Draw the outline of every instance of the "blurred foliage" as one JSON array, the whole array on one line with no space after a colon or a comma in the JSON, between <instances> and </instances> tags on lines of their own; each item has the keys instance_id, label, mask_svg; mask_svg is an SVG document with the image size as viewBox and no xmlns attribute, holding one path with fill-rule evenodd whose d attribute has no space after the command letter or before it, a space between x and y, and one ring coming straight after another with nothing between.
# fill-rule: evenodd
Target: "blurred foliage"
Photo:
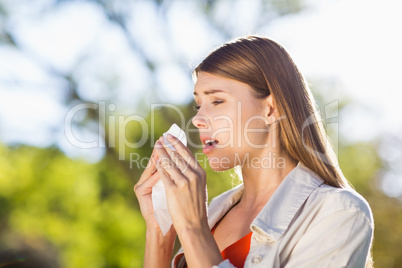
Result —
<instances>
[{"instance_id":1,"label":"blurred foliage","mask_svg":"<svg viewBox=\"0 0 402 268\"><path fill-rule=\"evenodd\" d=\"M132 189L139 177L146 161L139 164L132 160L150 157L154 141L174 123L180 124L182 119L174 110L161 107L152 114L149 110L149 104L164 101L163 95L159 92L157 83L152 78L146 92L134 99L136 112L143 114L148 127L148 136L144 145L136 149L126 145L140 141L144 130L140 124L121 111L108 111L105 118L99 118L99 110L89 108L86 114L74 122L78 128L87 129L98 127L99 120L104 120L102 136L105 146L105 153L102 159L95 163L79 158L69 158L56 145L45 148L40 148L24 145L0 145L0 265L11 262L41 262L44 267L140 267L143 259L145 236L145 225L138 208L138 204ZM385 195L379 188L381 171L387 168L378 151L379 142L338 143L339 162L346 176L354 186L369 202L373 210L376 226L375 232L374 259L377 267L400 267L402 263L400 252L402 245L402 210L400 202ZM60 70L39 58L22 45L13 31L13 23L25 15L13 17L19 7L25 7L23 1L0 1L0 45L13 47L31 59L53 78L62 81L63 103L66 107L89 101L80 91L82 80L88 74L76 71L85 69L85 62L92 58L85 55L78 61L72 70ZM123 33L131 50L154 78L160 62L147 51L147 43L129 29L130 9L126 8L142 1L96 0L80 1L94 4L102 11L112 25ZM205 22L215 31L211 36L221 43L239 34L230 22L234 18L219 15L223 6L226 11L229 4L243 1L194 1ZM307 5L301 0L256 0L259 6L255 28L268 24L276 18L301 11ZM238 183L233 171L217 173L212 171L196 146L189 147L196 154L200 164L206 168L209 199ZM96 78L109 92L109 103L119 103L118 94L113 91L120 78L106 73ZM324 81L318 81L314 91L320 104L334 101L330 94L335 87L326 85ZM179 1L154 0L146 3L153 3L161 19L160 27L166 27L166 14L170 7ZM174 64L190 76L185 57L174 49L174 41L166 39L172 51ZM71 1L52 1L36 10L36 16L54 11ZM178 106L186 123L194 114L192 109L193 103ZM190 132L187 138L197 144L198 136L196 132ZM342 102L338 104L340 111L350 103ZM127 124L115 126L120 119L127 120ZM32 6L41 1L33 1L28 4ZM342 142L346 137L339 136Z\"/></svg>"},{"instance_id":2,"label":"blurred foliage","mask_svg":"<svg viewBox=\"0 0 402 268\"><path fill-rule=\"evenodd\" d=\"M330 140L336 141L339 165L345 176L356 190L359 193L367 200L371 207L373 213L375 226L373 250L374 266L378 268L395 267L400 267L402 263L402 256L399 251L402 247L402 230L401 226L402 218L402 203L397 199L387 196L381 190L381 174L387 169L388 161L380 156L379 151L381 147L381 142L377 140L366 142L350 142L346 136L347 130L343 129L342 122L342 116L349 116L342 113L349 105L358 106L359 104L354 103L344 97L338 102L337 90L341 85L335 81L329 80L312 79L308 81L313 84L311 88L316 99L317 104L317 108L320 112L322 119ZM328 117L328 107L338 109L335 118ZM398 142L394 142L392 146L398 146ZM381 137L386 141L390 137ZM336 128L331 127L335 122Z\"/></svg>"},{"instance_id":3,"label":"blurred foliage","mask_svg":"<svg viewBox=\"0 0 402 268\"><path fill-rule=\"evenodd\" d=\"M97 164L89 164L81 160L71 160L58 150L53 148L42 149L23 146L14 148L8 148L1 146L0 186L1 244L3 249L9 247L17 249L25 247L43 251L43 255L52 254L58 252L61 267L139 267L141 262L144 227L140 213L135 207L132 192L133 181L128 180L121 168L113 164L107 156Z\"/></svg>"}]
</instances>

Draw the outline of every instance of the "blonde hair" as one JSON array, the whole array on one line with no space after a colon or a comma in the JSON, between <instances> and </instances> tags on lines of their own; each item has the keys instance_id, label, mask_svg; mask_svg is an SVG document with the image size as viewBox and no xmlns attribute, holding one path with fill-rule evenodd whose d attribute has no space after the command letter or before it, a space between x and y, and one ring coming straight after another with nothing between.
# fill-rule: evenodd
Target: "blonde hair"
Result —
<instances>
[{"instance_id":1,"label":"blonde hair","mask_svg":"<svg viewBox=\"0 0 402 268\"><path fill-rule=\"evenodd\" d=\"M286 119L277 121L279 128L279 141L281 146L288 154L295 163L300 162L317 174L329 185L341 188L350 187L338 166L336 156L331 146L328 146L328 139L317 111L313 97L304 78L291 58L282 46L267 38L252 36L248 36L223 45L208 55L194 70L195 77L200 71L222 76L245 83L252 87L256 98L265 98L272 93L280 117Z\"/></svg>"}]
</instances>

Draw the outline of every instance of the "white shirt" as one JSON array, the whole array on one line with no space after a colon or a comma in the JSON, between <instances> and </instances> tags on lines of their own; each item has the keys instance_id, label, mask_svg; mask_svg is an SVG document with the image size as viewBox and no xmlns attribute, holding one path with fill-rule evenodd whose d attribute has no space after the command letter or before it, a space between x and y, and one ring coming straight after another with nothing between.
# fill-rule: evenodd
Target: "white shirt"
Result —
<instances>
[{"instance_id":1,"label":"white shirt","mask_svg":"<svg viewBox=\"0 0 402 268\"><path fill-rule=\"evenodd\" d=\"M366 262L369 258L374 226L371 210L368 204L359 194L352 190L337 188L326 185L320 177L303 165L299 163L285 178L270 199L250 225L252 233L250 250L243 267L262 267L266 268L287 267L323 268L328 267L365 267ZM211 229L243 195L244 186L240 185L211 200L208 210L208 221ZM224 268L231 268L235 267L228 260L224 261L215 267ZM174 268L175 259L183 253L181 248L171 263Z\"/></svg>"}]
</instances>

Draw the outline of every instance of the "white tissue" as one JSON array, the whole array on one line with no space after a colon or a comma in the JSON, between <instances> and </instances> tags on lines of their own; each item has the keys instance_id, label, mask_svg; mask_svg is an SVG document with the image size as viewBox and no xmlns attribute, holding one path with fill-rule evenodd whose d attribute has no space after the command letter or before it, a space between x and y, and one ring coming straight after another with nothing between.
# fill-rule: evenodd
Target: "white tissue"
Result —
<instances>
[{"instance_id":1,"label":"white tissue","mask_svg":"<svg viewBox=\"0 0 402 268\"><path fill-rule=\"evenodd\" d=\"M163 183L160 179L153 187L152 192L152 199L155 217L159 225L164 237L169 230L172 224L172 219L169 213L166 200L166 193L165 188ZM171 145L167 139L167 134L171 134L180 140L186 147L187 144L186 133L175 124L173 124L168 131L163 134L165 144L172 150L176 151L172 144Z\"/></svg>"}]
</instances>

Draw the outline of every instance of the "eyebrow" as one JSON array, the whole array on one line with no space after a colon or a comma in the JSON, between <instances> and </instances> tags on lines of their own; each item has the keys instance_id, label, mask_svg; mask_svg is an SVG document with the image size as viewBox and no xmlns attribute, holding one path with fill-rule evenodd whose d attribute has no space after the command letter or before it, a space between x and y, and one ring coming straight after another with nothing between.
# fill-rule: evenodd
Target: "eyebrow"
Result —
<instances>
[{"instance_id":1,"label":"eyebrow","mask_svg":"<svg viewBox=\"0 0 402 268\"><path fill-rule=\"evenodd\" d=\"M205 95L209 95L222 92L223 93L228 93L222 90L216 89L210 89L212 90L207 90L203 92ZM194 96L198 96L198 93L194 91L193 94Z\"/></svg>"}]
</instances>

